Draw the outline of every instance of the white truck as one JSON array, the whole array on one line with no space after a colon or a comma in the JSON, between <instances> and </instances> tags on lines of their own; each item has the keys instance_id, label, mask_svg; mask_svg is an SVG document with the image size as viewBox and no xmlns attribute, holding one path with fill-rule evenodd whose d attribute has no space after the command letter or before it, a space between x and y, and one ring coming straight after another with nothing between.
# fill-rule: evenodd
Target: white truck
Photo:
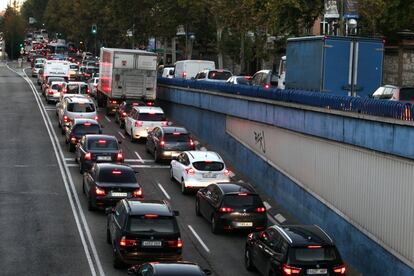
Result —
<instances>
[{"instance_id":1,"label":"white truck","mask_svg":"<svg viewBox=\"0 0 414 276\"><path fill-rule=\"evenodd\" d=\"M115 113L120 103L125 100L134 99L140 100L149 104L153 103L156 97L157 71L157 55L154 53L140 50L109 48L101 48L100 54L99 81L97 91L97 98L98 106L106 108L106 113L111 114Z\"/></svg>"}]
</instances>

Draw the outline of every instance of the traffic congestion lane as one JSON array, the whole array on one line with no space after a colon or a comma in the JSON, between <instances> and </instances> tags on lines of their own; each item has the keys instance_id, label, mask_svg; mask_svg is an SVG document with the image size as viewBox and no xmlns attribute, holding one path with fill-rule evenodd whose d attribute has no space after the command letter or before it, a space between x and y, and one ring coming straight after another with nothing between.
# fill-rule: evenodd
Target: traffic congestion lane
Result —
<instances>
[{"instance_id":1,"label":"traffic congestion lane","mask_svg":"<svg viewBox=\"0 0 414 276\"><path fill-rule=\"evenodd\" d=\"M0 146L0 224L1 232L0 259L1 275L82 275L91 273L71 207L57 163L55 154L37 105L27 84L23 79L2 65L0 69L0 137L1 141ZM71 254L62 254L62 252L71 252Z\"/></svg>"},{"instance_id":2,"label":"traffic congestion lane","mask_svg":"<svg viewBox=\"0 0 414 276\"><path fill-rule=\"evenodd\" d=\"M156 164L152 161L153 157L147 153L143 142L131 143L120 128L114 123L112 118L100 113L99 117L104 129L104 133L114 135L123 141L121 146L125 154L125 159L130 161L129 163L139 171L138 179L144 188L144 198L170 199L173 208L180 211L181 215L178 220L183 237L184 245L183 256L185 260L193 261L199 263L202 267L211 269L217 275L253 275L246 271L243 266L243 251L245 239L245 234L229 234L217 237L211 233L209 223L195 216L194 209L194 196L183 196L180 192L178 185L171 184L169 177L168 163ZM89 225L105 272L111 275L116 275L125 273L112 268L112 255L111 246L106 243L106 217L103 212L84 212ZM64 137L60 135L59 140L69 166L83 210L87 210L87 204L86 199L82 192L82 178L74 161L74 154L67 152ZM55 131L59 131L53 105L48 105L44 102L49 115L52 120ZM149 166L144 168L141 166Z\"/></svg>"}]
</instances>

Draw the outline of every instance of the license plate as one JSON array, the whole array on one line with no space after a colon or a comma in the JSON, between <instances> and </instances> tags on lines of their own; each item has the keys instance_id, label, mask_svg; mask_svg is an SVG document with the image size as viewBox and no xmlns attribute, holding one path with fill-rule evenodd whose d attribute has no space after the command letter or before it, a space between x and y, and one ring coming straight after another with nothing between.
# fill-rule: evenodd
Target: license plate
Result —
<instances>
[{"instance_id":1,"label":"license plate","mask_svg":"<svg viewBox=\"0 0 414 276\"><path fill-rule=\"evenodd\" d=\"M251 222L238 222L235 224L239 227L252 227L253 225L253 223Z\"/></svg>"},{"instance_id":2,"label":"license plate","mask_svg":"<svg viewBox=\"0 0 414 276\"><path fill-rule=\"evenodd\" d=\"M110 161L111 160L111 156L98 156L97 159L99 161Z\"/></svg>"},{"instance_id":3,"label":"license plate","mask_svg":"<svg viewBox=\"0 0 414 276\"><path fill-rule=\"evenodd\" d=\"M116 197L126 197L128 194L125 192L113 192L112 191L111 196Z\"/></svg>"},{"instance_id":4,"label":"license plate","mask_svg":"<svg viewBox=\"0 0 414 276\"><path fill-rule=\"evenodd\" d=\"M145 247L160 247L162 246L162 242L160 241L142 241L142 246Z\"/></svg>"},{"instance_id":5,"label":"license plate","mask_svg":"<svg viewBox=\"0 0 414 276\"><path fill-rule=\"evenodd\" d=\"M307 269L307 274L310 275L314 275L327 274L327 269L325 268L323 269Z\"/></svg>"},{"instance_id":6,"label":"license plate","mask_svg":"<svg viewBox=\"0 0 414 276\"><path fill-rule=\"evenodd\" d=\"M216 174L208 173L204 173L202 174L203 178L215 178L218 176Z\"/></svg>"}]
</instances>

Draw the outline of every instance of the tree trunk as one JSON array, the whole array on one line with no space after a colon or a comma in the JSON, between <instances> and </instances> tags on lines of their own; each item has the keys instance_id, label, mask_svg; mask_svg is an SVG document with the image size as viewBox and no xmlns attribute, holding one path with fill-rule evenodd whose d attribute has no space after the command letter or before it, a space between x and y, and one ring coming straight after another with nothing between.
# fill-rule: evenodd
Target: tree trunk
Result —
<instances>
[{"instance_id":1,"label":"tree trunk","mask_svg":"<svg viewBox=\"0 0 414 276\"><path fill-rule=\"evenodd\" d=\"M241 34L240 40L241 38L240 53L240 68L241 74L246 74L245 69L245 35L243 31Z\"/></svg>"},{"instance_id":2,"label":"tree trunk","mask_svg":"<svg viewBox=\"0 0 414 276\"><path fill-rule=\"evenodd\" d=\"M222 27L218 27L217 30L217 40L218 58L218 68L222 69L224 65L223 64L223 55L221 47L222 33L223 29Z\"/></svg>"}]
</instances>

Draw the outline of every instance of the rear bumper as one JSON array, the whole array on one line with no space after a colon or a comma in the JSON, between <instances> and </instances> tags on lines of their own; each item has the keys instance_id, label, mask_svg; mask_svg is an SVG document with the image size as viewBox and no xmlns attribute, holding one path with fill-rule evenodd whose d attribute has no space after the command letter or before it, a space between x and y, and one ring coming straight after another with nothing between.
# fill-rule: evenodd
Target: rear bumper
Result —
<instances>
[{"instance_id":1,"label":"rear bumper","mask_svg":"<svg viewBox=\"0 0 414 276\"><path fill-rule=\"evenodd\" d=\"M186 188L195 188L195 189L207 187L208 185L219 182L229 182L230 180L231 179L218 178L216 179L210 179L202 181L191 179L185 180L185 184Z\"/></svg>"},{"instance_id":2,"label":"rear bumper","mask_svg":"<svg viewBox=\"0 0 414 276\"><path fill-rule=\"evenodd\" d=\"M138 252L121 253L120 256L123 262L129 264L139 264L144 262L157 261L173 262L178 261L182 261L182 257L181 253L156 253L144 252L140 252L136 251Z\"/></svg>"},{"instance_id":3,"label":"rear bumper","mask_svg":"<svg viewBox=\"0 0 414 276\"><path fill-rule=\"evenodd\" d=\"M182 151L172 150L162 150L160 153L160 158L163 159L171 159L178 156L178 155L183 152ZM184 149L183 151L185 151Z\"/></svg>"},{"instance_id":4,"label":"rear bumper","mask_svg":"<svg viewBox=\"0 0 414 276\"><path fill-rule=\"evenodd\" d=\"M267 215L262 216L264 217L258 218L251 218L247 217L239 218L241 217L235 218L230 218L222 217L224 216L218 218L217 222L219 226L226 230L263 230L267 227ZM252 225L251 226L247 226L240 223L252 223Z\"/></svg>"}]
</instances>

